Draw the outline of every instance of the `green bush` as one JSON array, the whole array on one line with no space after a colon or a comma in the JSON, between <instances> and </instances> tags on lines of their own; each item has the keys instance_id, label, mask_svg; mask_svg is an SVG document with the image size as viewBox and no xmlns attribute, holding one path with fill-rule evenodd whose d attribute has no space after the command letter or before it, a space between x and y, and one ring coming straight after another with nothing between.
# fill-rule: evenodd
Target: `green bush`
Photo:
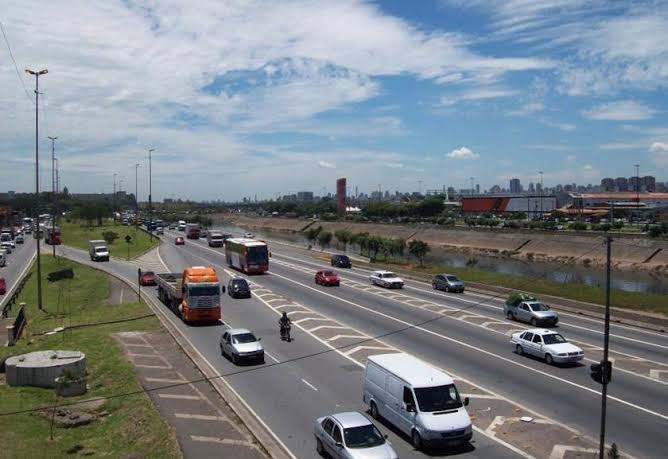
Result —
<instances>
[{"instance_id":1,"label":"green bush","mask_svg":"<svg viewBox=\"0 0 668 459\"><path fill-rule=\"evenodd\" d=\"M578 231L583 231L587 230L587 222L577 221L572 223L569 226L570 229Z\"/></svg>"},{"instance_id":2,"label":"green bush","mask_svg":"<svg viewBox=\"0 0 668 459\"><path fill-rule=\"evenodd\" d=\"M119 238L119 234L113 231L106 231L102 233L103 240L104 239L109 245L113 244L115 240Z\"/></svg>"}]
</instances>

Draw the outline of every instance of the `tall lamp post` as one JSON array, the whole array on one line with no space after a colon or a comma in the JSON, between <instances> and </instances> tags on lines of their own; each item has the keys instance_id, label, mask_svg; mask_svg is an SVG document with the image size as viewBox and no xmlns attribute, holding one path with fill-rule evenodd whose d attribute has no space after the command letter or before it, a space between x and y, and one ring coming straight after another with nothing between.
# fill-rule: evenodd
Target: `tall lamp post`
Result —
<instances>
[{"instance_id":1,"label":"tall lamp post","mask_svg":"<svg viewBox=\"0 0 668 459\"><path fill-rule=\"evenodd\" d=\"M140 165L141 164L137 163L135 165L135 195L136 211L137 215L139 211L138 190L138 169Z\"/></svg>"},{"instance_id":2,"label":"tall lamp post","mask_svg":"<svg viewBox=\"0 0 668 459\"><path fill-rule=\"evenodd\" d=\"M152 224L153 215L152 200L152 165L151 161L152 157L152 153L156 149L148 149L149 159L149 223ZM150 239L152 242L153 234L152 230L149 230Z\"/></svg>"},{"instance_id":3,"label":"tall lamp post","mask_svg":"<svg viewBox=\"0 0 668 459\"><path fill-rule=\"evenodd\" d=\"M636 181L635 185L636 191L636 216L638 224L638 227L640 227L639 208L639 193L640 189L639 174L639 164L635 164L634 166L636 169Z\"/></svg>"},{"instance_id":4,"label":"tall lamp post","mask_svg":"<svg viewBox=\"0 0 668 459\"><path fill-rule=\"evenodd\" d=\"M39 136L38 111L39 93L39 76L44 75L48 73L48 69L37 71L26 69L25 72L30 75L34 75L36 83L34 92L36 96L35 103L36 108L35 113L35 173L36 195L36 206L34 218L37 223L35 231L37 266L37 283L38 309L43 310L41 279L41 263L40 250L39 227L39 149L39 144L38 140Z\"/></svg>"},{"instance_id":5,"label":"tall lamp post","mask_svg":"<svg viewBox=\"0 0 668 459\"><path fill-rule=\"evenodd\" d=\"M52 187L53 203L52 230L52 235L55 231L56 221L58 209L56 203L56 187L55 154L55 141L59 138L56 136L48 136L48 139L51 140L52 146ZM56 249L55 244L53 240L51 240L52 246L52 252L54 259L56 255Z\"/></svg>"},{"instance_id":6,"label":"tall lamp post","mask_svg":"<svg viewBox=\"0 0 668 459\"><path fill-rule=\"evenodd\" d=\"M544 212L543 203L543 171L539 171L540 177L540 182L541 188L540 192L541 210L541 220L543 217L543 210Z\"/></svg>"}]
</instances>

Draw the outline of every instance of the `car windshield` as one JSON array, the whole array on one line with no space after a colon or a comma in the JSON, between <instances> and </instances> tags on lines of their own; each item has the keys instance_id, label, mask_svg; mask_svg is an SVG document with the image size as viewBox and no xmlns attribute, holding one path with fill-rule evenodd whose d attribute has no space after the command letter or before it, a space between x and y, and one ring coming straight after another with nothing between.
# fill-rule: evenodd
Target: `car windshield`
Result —
<instances>
[{"instance_id":1,"label":"car windshield","mask_svg":"<svg viewBox=\"0 0 668 459\"><path fill-rule=\"evenodd\" d=\"M393 273L389 272L387 273L381 274L381 277L386 278L392 278L397 276Z\"/></svg>"},{"instance_id":2,"label":"car windshield","mask_svg":"<svg viewBox=\"0 0 668 459\"><path fill-rule=\"evenodd\" d=\"M154 272L148 271L147 271L143 273L144 276L148 276L150 277L154 276Z\"/></svg>"},{"instance_id":3,"label":"car windshield","mask_svg":"<svg viewBox=\"0 0 668 459\"><path fill-rule=\"evenodd\" d=\"M335 276L335 273L332 271L326 271L322 273L324 274L322 275L327 276Z\"/></svg>"},{"instance_id":4,"label":"car windshield","mask_svg":"<svg viewBox=\"0 0 668 459\"><path fill-rule=\"evenodd\" d=\"M105 252L107 251L106 247L98 247L94 250L97 252Z\"/></svg>"},{"instance_id":5,"label":"car windshield","mask_svg":"<svg viewBox=\"0 0 668 459\"><path fill-rule=\"evenodd\" d=\"M451 282L459 282L459 279L455 276L446 276L446 279Z\"/></svg>"},{"instance_id":6,"label":"car windshield","mask_svg":"<svg viewBox=\"0 0 668 459\"><path fill-rule=\"evenodd\" d=\"M555 333L556 334L551 334L543 335L543 340L546 345L565 343L567 342L563 336Z\"/></svg>"},{"instance_id":7,"label":"car windshield","mask_svg":"<svg viewBox=\"0 0 668 459\"><path fill-rule=\"evenodd\" d=\"M232 281L232 285L235 287L239 287L239 288L243 287L247 287L247 283L245 280L241 279L239 280L234 280Z\"/></svg>"},{"instance_id":8,"label":"car windshield","mask_svg":"<svg viewBox=\"0 0 668 459\"><path fill-rule=\"evenodd\" d=\"M207 286L189 286L189 296L210 296L219 295L220 291L219 287L215 285L211 285Z\"/></svg>"},{"instance_id":9,"label":"car windshield","mask_svg":"<svg viewBox=\"0 0 668 459\"><path fill-rule=\"evenodd\" d=\"M379 446L385 443L385 440L383 436L373 424L351 428L344 429L344 435L345 443L348 448L369 448Z\"/></svg>"},{"instance_id":10,"label":"car windshield","mask_svg":"<svg viewBox=\"0 0 668 459\"><path fill-rule=\"evenodd\" d=\"M550 308L546 305L542 303L533 303L528 305L532 311L539 312L544 311L548 311L549 309Z\"/></svg>"},{"instance_id":11,"label":"car windshield","mask_svg":"<svg viewBox=\"0 0 668 459\"><path fill-rule=\"evenodd\" d=\"M268 263L268 254L266 246L259 246L257 247L248 247L248 261L251 263Z\"/></svg>"},{"instance_id":12,"label":"car windshield","mask_svg":"<svg viewBox=\"0 0 668 459\"><path fill-rule=\"evenodd\" d=\"M243 333L241 334L233 335L232 340L234 344L243 344L255 342L257 341L257 338L251 333Z\"/></svg>"},{"instance_id":13,"label":"car windshield","mask_svg":"<svg viewBox=\"0 0 668 459\"><path fill-rule=\"evenodd\" d=\"M432 412L460 408L462 405L458 392L454 384L446 385L414 389L420 411L425 412Z\"/></svg>"}]
</instances>

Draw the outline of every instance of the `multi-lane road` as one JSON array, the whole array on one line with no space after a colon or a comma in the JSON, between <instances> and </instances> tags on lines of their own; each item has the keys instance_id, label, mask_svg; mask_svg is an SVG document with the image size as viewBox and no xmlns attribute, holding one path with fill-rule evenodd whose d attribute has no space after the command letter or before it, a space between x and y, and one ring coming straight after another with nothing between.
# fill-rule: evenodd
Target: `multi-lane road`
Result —
<instances>
[{"instance_id":1,"label":"multi-lane road","mask_svg":"<svg viewBox=\"0 0 668 459\"><path fill-rule=\"evenodd\" d=\"M12 253L7 255L6 266L0 268L0 277L5 278L7 286L7 294L0 296L0 310L9 299L17 283L29 268L35 255L35 240L29 235L25 235L25 243L21 244L16 244L16 248L12 249Z\"/></svg>"},{"instance_id":2,"label":"multi-lane road","mask_svg":"<svg viewBox=\"0 0 668 459\"><path fill-rule=\"evenodd\" d=\"M514 354L508 334L525 326L504 319L501 300L476 293L452 294L432 291L431 286L409 280L402 291L388 291L371 286L367 280L369 272L362 267L339 271L343 281L340 287L323 287L313 284L313 273L328 262L303 249L271 241L270 273L247 277L252 284L253 298L234 300L225 295L223 302L223 324L216 326L187 326L161 305L164 317L173 322L199 352L227 381L296 457L316 457L311 421L322 414L350 410L365 411L362 400L362 371L368 354L398 351L409 352L454 375L461 392L472 398L469 411L475 426L474 443L457 453L464 457L511 457L562 458L575 453L592 454L599 429L600 386L589 378L588 364L601 358L602 324L596 320L562 313L559 331L584 349L588 360L577 366L562 367L547 366L544 362ZM616 442L622 451L637 457L661 457L668 425L668 336L622 325L612 325L611 346L615 367L608 403L608 442ZM216 268L223 282L238 274L226 266L223 248L209 248L205 240L187 241L185 246L174 246L175 232L167 232L154 260L143 269L179 271L188 266L209 265ZM265 365L236 367L219 355L218 341L225 326L247 327L262 337L267 356ZM401 457L423 457L389 425L380 425ZM137 262L112 261L95 265L129 280L136 279ZM280 311L288 311L295 325L293 343L279 340L277 321ZM79 262L90 263L86 252L63 247L58 249ZM521 416L530 416L531 422L519 421Z\"/></svg>"}]
</instances>

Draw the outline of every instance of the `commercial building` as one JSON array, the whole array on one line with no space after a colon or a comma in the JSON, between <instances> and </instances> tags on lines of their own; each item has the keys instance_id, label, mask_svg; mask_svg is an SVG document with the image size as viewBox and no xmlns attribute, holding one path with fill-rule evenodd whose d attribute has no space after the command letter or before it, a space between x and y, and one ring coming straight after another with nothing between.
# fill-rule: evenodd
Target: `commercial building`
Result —
<instances>
[{"instance_id":1,"label":"commercial building","mask_svg":"<svg viewBox=\"0 0 668 459\"><path fill-rule=\"evenodd\" d=\"M628 185L629 187L628 179L625 177L619 177L615 179L615 185L616 191L618 191L623 192L628 191ZM612 190L605 190L608 191L614 191Z\"/></svg>"},{"instance_id":2,"label":"commercial building","mask_svg":"<svg viewBox=\"0 0 668 459\"><path fill-rule=\"evenodd\" d=\"M522 187L519 179L518 178L514 178L510 180L510 193L521 193L522 191Z\"/></svg>"},{"instance_id":3,"label":"commercial building","mask_svg":"<svg viewBox=\"0 0 668 459\"><path fill-rule=\"evenodd\" d=\"M314 200L314 196L313 192L309 191L301 191L297 193L297 201L304 202L311 202Z\"/></svg>"},{"instance_id":4,"label":"commercial building","mask_svg":"<svg viewBox=\"0 0 668 459\"><path fill-rule=\"evenodd\" d=\"M336 182L336 194L337 212L341 214L346 213L346 191L347 185L346 178L339 178Z\"/></svg>"},{"instance_id":5,"label":"commercial building","mask_svg":"<svg viewBox=\"0 0 668 459\"><path fill-rule=\"evenodd\" d=\"M626 209L653 210L657 209L668 208L668 193L646 192L637 193L633 191L627 192L582 193L570 193L569 195L572 200L572 208L579 209L593 209L600 208L609 209L613 204L616 209Z\"/></svg>"},{"instance_id":6,"label":"commercial building","mask_svg":"<svg viewBox=\"0 0 668 459\"><path fill-rule=\"evenodd\" d=\"M612 178L603 178L601 181L601 189L604 191L614 191L615 189L615 180Z\"/></svg>"},{"instance_id":7,"label":"commercial building","mask_svg":"<svg viewBox=\"0 0 668 459\"><path fill-rule=\"evenodd\" d=\"M504 195L497 195L461 196L461 208L464 213L491 213L495 214L508 213L517 213L521 212L527 214L528 218L537 218L543 215L551 212L557 208L557 198L553 195L517 194L508 194Z\"/></svg>"}]
</instances>

